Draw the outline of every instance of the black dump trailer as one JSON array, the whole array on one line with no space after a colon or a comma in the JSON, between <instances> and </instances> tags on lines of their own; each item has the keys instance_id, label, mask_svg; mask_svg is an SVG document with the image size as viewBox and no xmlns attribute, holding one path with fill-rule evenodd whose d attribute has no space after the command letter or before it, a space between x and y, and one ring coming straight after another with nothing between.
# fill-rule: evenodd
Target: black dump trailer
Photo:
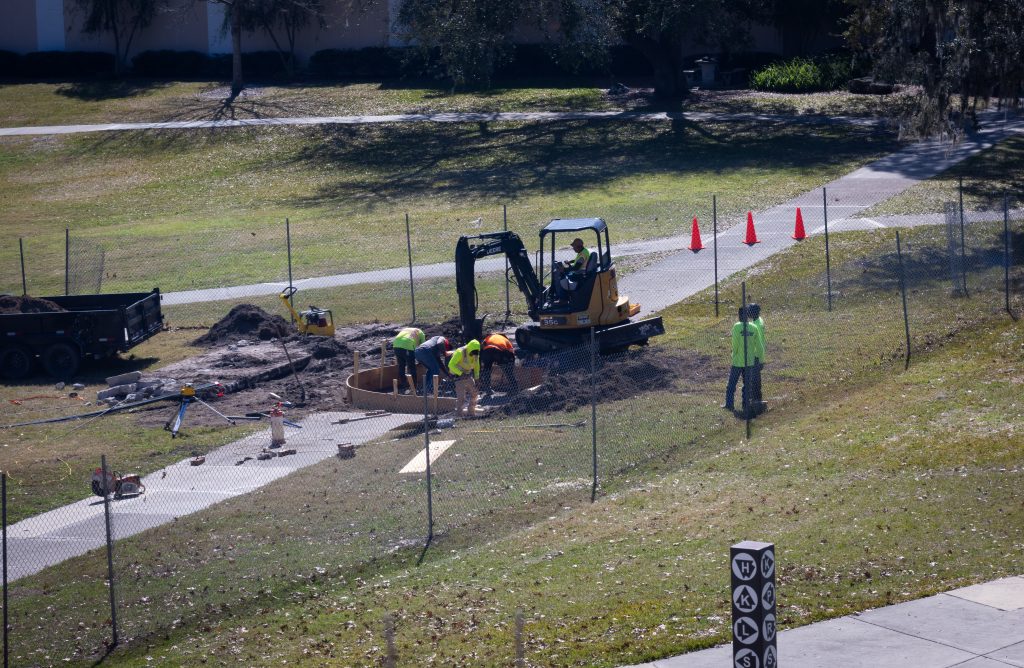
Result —
<instances>
[{"instance_id":1,"label":"black dump trailer","mask_svg":"<svg viewBox=\"0 0 1024 668\"><path fill-rule=\"evenodd\" d=\"M46 372L53 377L67 380L76 373L83 359L104 359L128 350L156 334L163 326L159 288L151 292L47 297L43 298L60 306L64 311L29 313L0 314L0 379L17 380L30 375L38 358Z\"/></svg>"}]
</instances>

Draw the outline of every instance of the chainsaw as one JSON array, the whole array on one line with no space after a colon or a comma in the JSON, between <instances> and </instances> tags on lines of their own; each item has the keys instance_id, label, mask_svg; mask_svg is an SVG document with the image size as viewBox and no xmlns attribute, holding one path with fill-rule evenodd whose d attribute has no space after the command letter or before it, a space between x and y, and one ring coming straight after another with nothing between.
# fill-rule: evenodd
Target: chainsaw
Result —
<instances>
[{"instance_id":1,"label":"chainsaw","mask_svg":"<svg viewBox=\"0 0 1024 668\"><path fill-rule=\"evenodd\" d=\"M104 485L104 472L102 468L95 468L91 480L91 488L94 494L101 497L106 497L105 490L107 494L112 493L116 500L126 496L136 496L145 493L145 486L141 482L141 477L137 474L130 474L122 475L115 471L106 473L106 485Z\"/></svg>"}]
</instances>

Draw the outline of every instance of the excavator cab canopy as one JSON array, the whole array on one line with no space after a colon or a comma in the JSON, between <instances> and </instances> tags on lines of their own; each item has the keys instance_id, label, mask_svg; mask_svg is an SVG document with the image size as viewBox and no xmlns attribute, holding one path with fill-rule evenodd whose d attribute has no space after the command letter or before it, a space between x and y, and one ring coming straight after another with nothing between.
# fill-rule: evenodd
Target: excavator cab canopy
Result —
<instances>
[{"instance_id":1,"label":"excavator cab canopy","mask_svg":"<svg viewBox=\"0 0 1024 668\"><path fill-rule=\"evenodd\" d=\"M542 278L551 274L550 268L555 266L559 234L563 240L561 245L567 245L564 238L569 235L573 238L579 237L590 250L596 254L596 264L594 270L599 273L608 270L612 265L607 222L600 218L576 218L572 219L554 219L540 231L540 261L539 274ZM549 266L545 273L545 264Z\"/></svg>"}]
</instances>

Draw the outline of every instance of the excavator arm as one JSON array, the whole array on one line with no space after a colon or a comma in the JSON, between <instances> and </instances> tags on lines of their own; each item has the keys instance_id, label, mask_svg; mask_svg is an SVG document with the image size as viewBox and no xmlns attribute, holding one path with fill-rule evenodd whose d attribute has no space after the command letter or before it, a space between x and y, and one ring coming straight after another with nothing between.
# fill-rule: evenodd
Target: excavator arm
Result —
<instances>
[{"instance_id":1,"label":"excavator arm","mask_svg":"<svg viewBox=\"0 0 1024 668\"><path fill-rule=\"evenodd\" d=\"M535 319L538 306L542 301L544 289L530 261L529 255L520 237L512 232L496 232L473 236L462 236L457 243L455 257L456 283L463 333L467 340L482 338L483 319L477 319L478 299L475 283L475 264L477 260L494 255L504 254L512 271L513 280L526 299L530 316Z\"/></svg>"}]
</instances>

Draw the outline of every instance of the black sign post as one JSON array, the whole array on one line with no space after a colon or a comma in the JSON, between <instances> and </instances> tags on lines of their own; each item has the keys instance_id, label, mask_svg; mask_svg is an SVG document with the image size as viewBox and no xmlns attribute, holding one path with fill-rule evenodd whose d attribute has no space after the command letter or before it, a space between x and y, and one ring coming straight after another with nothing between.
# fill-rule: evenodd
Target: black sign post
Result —
<instances>
[{"instance_id":1,"label":"black sign post","mask_svg":"<svg viewBox=\"0 0 1024 668\"><path fill-rule=\"evenodd\" d=\"M753 541L743 541L732 546L730 550L733 631L733 665L737 668L778 668L776 633L775 549L773 544Z\"/></svg>"}]
</instances>

